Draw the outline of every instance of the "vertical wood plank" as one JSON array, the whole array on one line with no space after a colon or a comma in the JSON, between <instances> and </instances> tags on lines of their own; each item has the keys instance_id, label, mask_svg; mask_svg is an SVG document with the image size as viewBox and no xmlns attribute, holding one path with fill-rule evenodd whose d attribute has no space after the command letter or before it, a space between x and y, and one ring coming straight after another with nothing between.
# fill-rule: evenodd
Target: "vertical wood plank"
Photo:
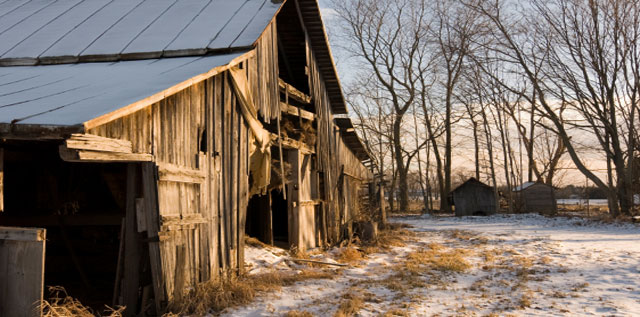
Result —
<instances>
[{"instance_id":1,"label":"vertical wood plank","mask_svg":"<svg viewBox=\"0 0 640 317\"><path fill-rule=\"evenodd\" d=\"M128 163L127 168L126 196L125 233L124 279L123 284L123 302L126 307L125 316L136 316L138 308L138 292L140 276L139 277L140 265L140 253L138 234L136 227L136 209L135 211L136 193L137 167L135 163Z\"/></svg>"},{"instance_id":2,"label":"vertical wood plank","mask_svg":"<svg viewBox=\"0 0 640 317\"><path fill-rule=\"evenodd\" d=\"M149 241L149 252L155 303L158 315L162 314L164 306L166 303L166 297L165 290L163 286L162 261L160 253L160 248L158 232L159 232L158 206L157 179L157 173L155 163L151 162L142 163L143 197L145 201L145 208L147 220L147 229Z\"/></svg>"},{"instance_id":3,"label":"vertical wood plank","mask_svg":"<svg viewBox=\"0 0 640 317\"><path fill-rule=\"evenodd\" d=\"M0 282L0 316L32 317L41 315L41 304L43 297L45 249L46 243L46 230L33 228L0 227Z\"/></svg>"}]
</instances>

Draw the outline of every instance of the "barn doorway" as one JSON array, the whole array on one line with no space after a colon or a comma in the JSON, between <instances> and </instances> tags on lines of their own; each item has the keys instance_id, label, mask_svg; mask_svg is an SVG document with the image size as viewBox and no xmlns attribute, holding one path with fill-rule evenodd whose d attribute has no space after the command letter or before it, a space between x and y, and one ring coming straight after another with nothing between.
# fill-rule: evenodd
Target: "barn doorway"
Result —
<instances>
[{"instance_id":1,"label":"barn doorway","mask_svg":"<svg viewBox=\"0 0 640 317\"><path fill-rule=\"evenodd\" d=\"M4 171L4 211L0 213L0 226L45 228L47 234L44 264L44 299L49 297L48 286L62 286L69 296L76 298L84 305L93 308L97 313L102 312L106 305L113 306L118 269L122 255L122 240L126 203L127 163L69 163L60 159L57 142L29 142L7 141L2 144ZM152 278L148 268L142 268L149 274L142 274L141 279ZM147 259L140 257L140 264L148 263L148 251L144 250ZM121 303L117 295L122 293L116 290L115 304Z\"/></svg>"},{"instance_id":2,"label":"barn doorway","mask_svg":"<svg viewBox=\"0 0 640 317\"><path fill-rule=\"evenodd\" d=\"M272 213L273 233L274 245L286 249L290 248L289 233L289 219L288 202L284 198L283 192L279 189L275 189L270 191L270 195L272 202Z\"/></svg>"}]
</instances>

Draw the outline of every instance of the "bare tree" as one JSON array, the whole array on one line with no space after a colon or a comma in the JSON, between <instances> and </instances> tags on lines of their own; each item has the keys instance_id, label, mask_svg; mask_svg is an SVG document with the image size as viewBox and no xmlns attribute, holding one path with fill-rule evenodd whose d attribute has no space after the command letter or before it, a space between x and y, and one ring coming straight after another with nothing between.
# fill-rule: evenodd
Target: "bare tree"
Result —
<instances>
[{"instance_id":1,"label":"bare tree","mask_svg":"<svg viewBox=\"0 0 640 317\"><path fill-rule=\"evenodd\" d=\"M393 109L393 127L392 131L394 166L398 179L400 209L408 209L408 198L407 177L410 167L411 155L407 155L403 145L402 125L405 115L416 98L418 75L426 70L428 62L424 59L427 55L422 53L426 36L426 8L424 0L354 0L350 1L336 1L334 4L343 24L345 34L352 40L347 48L351 53L364 61L363 65L370 71Z\"/></svg>"},{"instance_id":2,"label":"bare tree","mask_svg":"<svg viewBox=\"0 0 640 317\"><path fill-rule=\"evenodd\" d=\"M609 193L609 206L612 214L629 213L631 199L627 171L631 157L629 147L633 142L632 137L636 120L631 114L637 106L638 96L638 60L637 49L639 5L638 1L608 0L601 1L587 0L531 0L516 15L514 9L505 15L506 0L467 4L483 15L493 27L493 48L499 58L513 66L512 70L526 77L536 92L536 101L530 96L524 95L528 102L535 106L537 111L552 124L552 128L560 137L575 166L592 182ZM603 180L588 168L572 140L572 132L579 131L592 134L599 144L599 150L606 154L609 167L608 180ZM563 121L558 112L559 107L570 108L573 117L571 122ZM500 81L506 89L514 89L507 81Z\"/></svg>"}]
</instances>

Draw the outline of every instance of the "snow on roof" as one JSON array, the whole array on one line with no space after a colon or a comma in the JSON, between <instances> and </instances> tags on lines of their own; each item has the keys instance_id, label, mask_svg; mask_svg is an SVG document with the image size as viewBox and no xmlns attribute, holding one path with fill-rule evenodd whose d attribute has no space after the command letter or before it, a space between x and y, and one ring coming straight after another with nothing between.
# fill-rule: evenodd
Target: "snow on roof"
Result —
<instances>
[{"instance_id":1,"label":"snow on roof","mask_svg":"<svg viewBox=\"0 0 640 317\"><path fill-rule=\"evenodd\" d=\"M12 123L40 125L67 126L79 125L87 121L119 109L163 91L196 76L207 73L216 67L226 65L243 54L238 52L222 55L172 58L116 62L112 63L90 63L38 66L28 66L0 67L0 125Z\"/></svg>"},{"instance_id":2,"label":"snow on roof","mask_svg":"<svg viewBox=\"0 0 640 317\"><path fill-rule=\"evenodd\" d=\"M248 48L252 46L282 6L283 2L268 0L55 0L0 0L0 65L24 65L70 63L81 61L108 61L149 58L203 55L209 52Z\"/></svg>"}]
</instances>

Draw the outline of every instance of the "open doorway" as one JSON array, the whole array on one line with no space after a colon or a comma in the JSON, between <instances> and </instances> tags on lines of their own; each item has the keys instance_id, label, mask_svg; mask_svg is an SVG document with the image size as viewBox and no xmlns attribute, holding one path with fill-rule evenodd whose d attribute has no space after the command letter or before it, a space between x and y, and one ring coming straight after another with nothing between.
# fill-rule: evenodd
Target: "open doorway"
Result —
<instances>
[{"instance_id":1,"label":"open doorway","mask_svg":"<svg viewBox=\"0 0 640 317\"><path fill-rule=\"evenodd\" d=\"M45 228L47 233L44 274L44 298L48 298L47 286L62 286L68 295L78 299L83 304L101 313L105 306L114 304L114 291L122 247L121 240L123 220L125 216L127 165L123 163L71 163L60 160L57 142L28 142L8 141L2 144L4 151L4 191L5 207L0 216L0 226Z\"/></svg>"}]
</instances>

